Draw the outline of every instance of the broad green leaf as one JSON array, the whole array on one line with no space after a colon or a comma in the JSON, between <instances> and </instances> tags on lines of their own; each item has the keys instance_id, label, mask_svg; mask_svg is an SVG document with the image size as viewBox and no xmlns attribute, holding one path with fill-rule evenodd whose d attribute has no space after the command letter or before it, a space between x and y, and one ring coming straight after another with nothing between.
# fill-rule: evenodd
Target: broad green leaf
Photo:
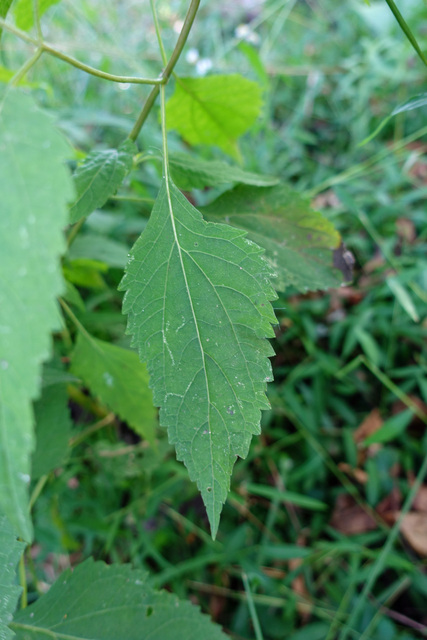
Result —
<instances>
[{"instance_id":1,"label":"broad green leaf","mask_svg":"<svg viewBox=\"0 0 427 640\"><path fill-rule=\"evenodd\" d=\"M60 466L66 458L69 451L68 442L71 435L71 421L68 406L68 395L64 384L44 386L41 398L34 403L34 408L36 436L36 447L32 459L32 478L36 479Z\"/></svg>"},{"instance_id":2,"label":"broad green leaf","mask_svg":"<svg viewBox=\"0 0 427 640\"><path fill-rule=\"evenodd\" d=\"M74 223L87 216L96 209L102 207L111 195L115 194L117 190L132 167L133 157L137 150L133 142L127 140L117 149L109 149L101 151L95 151L89 154L77 169L74 175L77 197L70 209L70 223Z\"/></svg>"},{"instance_id":3,"label":"broad green leaf","mask_svg":"<svg viewBox=\"0 0 427 640\"><path fill-rule=\"evenodd\" d=\"M106 287L105 281L100 274L108 271L108 265L99 261L87 258L78 258L64 264L63 269L64 276L68 282L70 282L75 285L91 289L102 289Z\"/></svg>"},{"instance_id":4,"label":"broad green leaf","mask_svg":"<svg viewBox=\"0 0 427 640\"><path fill-rule=\"evenodd\" d=\"M273 283L278 290L283 290L292 285L301 292L339 286L343 279L342 274L334 265L334 253L339 250L340 236L331 223L318 212L311 208L309 202L293 189L285 185L263 188L239 186L221 196L210 205L202 209L203 214L211 221L224 221L236 227L246 230L249 238L265 249L267 258L278 277Z\"/></svg>"},{"instance_id":5,"label":"broad green leaf","mask_svg":"<svg viewBox=\"0 0 427 640\"><path fill-rule=\"evenodd\" d=\"M152 394L148 385L148 376L146 368L140 361L135 352L119 347L83 334L79 333L75 349L72 356L71 372L81 378L94 395L98 396L102 402L127 423L135 432L152 442L154 441L156 421L156 411L153 405Z\"/></svg>"},{"instance_id":6,"label":"broad green leaf","mask_svg":"<svg viewBox=\"0 0 427 640\"><path fill-rule=\"evenodd\" d=\"M206 506L213 537L217 531L221 509L227 495L233 466L238 456L245 458L253 434L260 434L260 410L270 407L265 395L266 382L271 380L271 367L268 357L274 353L266 338L274 335L271 325L276 320L269 301L276 297L269 281L270 270L261 255L262 250L246 238L244 232L222 224L206 223L174 185L164 180L146 229L134 245L121 287L127 289L122 310L129 314L128 329L143 361L147 361L156 405L161 407L159 422L168 429L170 443L175 445L178 459L184 461L192 480L196 481Z\"/></svg>"},{"instance_id":7,"label":"broad green leaf","mask_svg":"<svg viewBox=\"0 0 427 640\"><path fill-rule=\"evenodd\" d=\"M69 147L53 126L51 118L38 109L29 96L10 90L0 106L0 191L2 195L2 214L0 218L0 407L0 508L25 540L31 540L32 532L27 506L27 488L30 476L30 455L33 448L33 421L31 400L37 396L40 379L40 365L49 355L51 344L50 331L60 325L56 299L63 287L59 258L65 247L62 231L67 221L67 203L73 196L71 179L63 161L69 154Z\"/></svg>"},{"instance_id":8,"label":"broad green leaf","mask_svg":"<svg viewBox=\"0 0 427 640\"><path fill-rule=\"evenodd\" d=\"M14 11L16 23L19 28L25 31L30 30L34 24L34 0L17 0ZM48 8L58 3L61 0L38 0L39 4L39 13L40 17L45 13Z\"/></svg>"},{"instance_id":9,"label":"broad green leaf","mask_svg":"<svg viewBox=\"0 0 427 640\"><path fill-rule=\"evenodd\" d=\"M5 18L13 1L14 0L0 0L0 16L1 18Z\"/></svg>"},{"instance_id":10,"label":"broad green leaf","mask_svg":"<svg viewBox=\"0 0 427 640\"><path fill-rule=\"evenodd\" d=\"M0 0L0 17L4 19L6 17L13 0ZM0 29L0 38L1 40L2 33L2 29ZM1 70L7 71L3 66ZM2 75L0 71L0 79L2 78Z\"/></svg>"},{"instance_id":11,"label":"broad green leaf","mask_svg":"<svg viewBox=\"0 0 427 640\"><path fill-rule=\"evenodd\" d=\"M182 153L174 153L169 158L169 164L172 177L176 185L183 190L189 190L195 188L201 189L207 186L215 186L228 183L240 183L258 186L271 186L279 183L278 178L253 173L242 170L240 167L231 165L225 162L217 160L205 160Z\"/></svg>"},{"instance_id":12,"label":"broad green leaf","mask_svg":"<svg viewBox=\"0 0 427 640\"><path fill-rule=\"evenodd\" d=\"M124 244L110 238L93 233L82 234L77 236L71 246L67 255L70 260L85 258L93 259L104 263L111 267L119 268L123 269L127 263L128 257L128 247Z\"/></svg>"},{"instance_id":13,"label":"broad green leaf","mask_svg":"<svg viewBox=\"0 0 427 640\"><path fill-rule=\"evenodd\" d=\"M260 112L261 106L261 89L255 82L248 80L237 74L230 75L216 75L200 78L177 78L175 92L166 105L166 117L168 128L177 130L184 139L192 145L199 144L215 145L234 158L239 158L237 139L247 131L255 122Z\"/></svg>"},{"instance_id":14,"label":"broad green leaf","mask_svg":"<svg viewBox=\"0 0 427 640\"><path fill-rule=\"evenodd\" d=\"M21 587L16 584L16 567L25 548L25 544L17 540L17 536L6 517L0 515L0 640L12 640L14 634L9 628L18 599L21 592Z\"/></svg>"},{"instance_id":15,"label":"broad green leaf","mask_svg":"<svg viewBox=\"0 0 427 640\"><path fill-rule=\"evenodd\" d=\"M199 640L227 640L219 626L215 624L195 606L165 591L155 591L147 584L147 574L139 570L133 570L127 565L107 565L90 559L71 570L64 571L48 592L31 605L17 614L11 626L16 635L16 640L40 640L45 637L55 640Z\"/></svg>"}]
</instances>

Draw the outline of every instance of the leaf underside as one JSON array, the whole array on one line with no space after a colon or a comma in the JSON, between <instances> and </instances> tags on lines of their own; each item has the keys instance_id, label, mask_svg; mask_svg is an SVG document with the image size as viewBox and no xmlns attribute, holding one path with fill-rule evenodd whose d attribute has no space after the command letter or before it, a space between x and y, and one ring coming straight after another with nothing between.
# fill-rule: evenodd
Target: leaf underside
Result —
<instances>
[{"instance_id":1,"label":"leaf underside","mask_svg":"<svg viewBox=\"0 0 427 640\"><path fill-rule=\"evenodd\" d=\"M21 592L21 587L16 584L16 567L20 557L25 548L25 544L19 541L9 522L4 516L0 516L0 640L12 640L14 634L8 627L14 612L18 598Z\"/></svg>"},{"instance_id":2,"label":"leaf underside","mask_svg":"<svg viewBox=\"0 0 427 640\"><path fill-rule=\"evenodd\" d=\"M117 149L109 149L91 152L77 169L73 177L75 182L77 198L70 208L69 219L70 223L74 223L87 216L96 209L102 207L111 195L115 194L127 174L132 169L133 157L137 150L133 142L127 140Z\"/></svg>"},{"instance_id":3,"label":"leaf underside","mask_svg":"<svg viewBox=\"0 0 427 640\"><path fill-rule=\"evenodd\" d=\"M331 223L318 212L312 209L308 201L292 188L286 185L261 188L239 185L232 190L225 193L208 206L201 209L206 218L213 221L224 221L247 232L249 238L265 249L265 257L277 275L274 285L277 290L284 290L291 285L302 292L340 286L343 280L343 273L335 266L336 262L334 254L340 245L340 236Z\"/></svg>"},{"instance_id":4,"label":"leaf underside","mask_svg":"<svg viewBox=\"0 0 427 640\"><path fill-rule=\"evenodd\" d=\"M166 119L169 128L177 130L184 139L191 144L208 144L217 146L230 156L239 159L237 139L245 133L254 123L259 115L261 107L261 88L256 83L237 74L216 75L200 78L177 78L175 92L166 105Z\"/></svg>"},{"instance_id":5,"label":"leaf underside","mask_svg":"<svg viewBox=\"0 0 427 640\"><path fill-rule=\"evenodd\" d=\"M81 333L78 337L75 349L72 356L71 372L80 377L94 394L100 398L102 402L123 419L136 433L152 442L154 441L156 422L156 411L153 405L152 394L148 384L148 374L145 365L139 361L138 355L134 352L85 335Z\"/></svg>"},{"instance_id":6,"label":"leaf underside","mask_svg":"<svg viewBox=\"0 0 427 640\"><path fill-rule=\"evenodd\" d=\"M213 537L217 531L220 513L228 492L231 473L236 457L246 457L252 434L260 433L260 410L270 408L265 393L267 381L271 380L271 365L268 359L274 353L266 338L274 335L271 325L276 320L269 301L276 297L269 280L272 272L262 257L262 250L246 238L244 232L222 224L206 223L174 185L164 180L146 229L133 247L128 265L120 287L127 290L122 311L129 314L128 329L143 361L147 362L155 404L160 407L160 424L168 428L169 441L175 445L178 459L184 461L192 480L196 481L206 506Z\"/></svg>"},{"instance_id":7,"label":"leaf underside","mask_svg":"<svg viewBox=\"0 0 427 640\"><path fill-rule=\"evenodd\" d=\"M180 640L227 640L219 626L212 623L208 616L202 614L196 606L179 600L176 596L166 592L157 592L148 586L145 572L131 569L128 565L107 565L90 559L76 567L72 573L69 569L64 572L45 595L28 607L17 614L11 626L16 635L16 640L38 640L43 638L75 640Z\"/></svg>"},{"instance_id":8,"label":"leaf underside","mask_svg":"<svg viewBox=\"0 0 427 640\"><path fill-rule=\"evenodd\" d=\"M0 106L0 188L4 215L0 215L0 507L23 538L29 542L32 534L27 505L27 489L30 476L30 455L33 448L33 420L31 402L37 395L40 378L40 365L49 355L51 344L50 332L60 325L56 299L63 287L59 258L65 244L62 231L67 221L67 203L72 197L72 181L63 161L69 154L69 147L53 126L51 118L38 109L29 97L11 89Z\"/></svg>"}]
</instances>

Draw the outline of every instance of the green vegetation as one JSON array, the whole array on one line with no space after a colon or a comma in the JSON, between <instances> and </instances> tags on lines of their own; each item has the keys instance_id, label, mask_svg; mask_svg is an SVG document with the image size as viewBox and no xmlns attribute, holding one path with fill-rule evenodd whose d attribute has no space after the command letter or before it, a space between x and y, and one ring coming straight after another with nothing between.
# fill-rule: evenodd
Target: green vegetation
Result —
<instances>
[{"instance_id":1,"label":"green vegetation","mask_svg":"<svg viewBox=\"0 0 427 640\"><path fill-rule=\"evenodd\" d=\"M427 336L426 91L427 7L419 2L352 2L276 0L228 3L132 2L0 0L0 179L3 204L0 235L0 638L175 639L231 637L240 640L413 640L426 636L427 554Z\"/></svg>"}]
</instances>

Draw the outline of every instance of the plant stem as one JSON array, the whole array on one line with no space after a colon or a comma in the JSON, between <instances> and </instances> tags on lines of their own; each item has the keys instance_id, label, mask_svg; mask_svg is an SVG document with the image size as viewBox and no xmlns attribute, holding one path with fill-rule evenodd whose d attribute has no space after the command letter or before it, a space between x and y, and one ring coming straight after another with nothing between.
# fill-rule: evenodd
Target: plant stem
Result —
<instances>
[{"instance_id":1,"label":"plant stem","mask_svg":"<svg viewBox=\"0 0 427 640\"><path fill-rule=\"evenodd\" d=\"M11 25L4 20L0 18L0 29L4 29L9 32L15 35L21 39L42 49L42 52L46 52L57 58L62 60L84 72L102 79L120 83L157 85L164 83L163 78L151 79L138 77L117 75L104 72L81 62L75 58L64 53L57 49L52 45L46 42L41 42L22 31Z\"/></svg>"},{"instance_id":2,"label":"plant stem","mask_svg":"<svg viewBox=\"0 0 427 640\"><path fill-rule=\"evenodd\" d=\"M20 82L25 76L32 67L34 66L41 56L43 52L43 50L40 46L34 53L22 66L15 74L9 83L13 86L17 86Z\"/></svg>"},{"instance_id":3,"label":"plant stem","mask_svg":"<svg viewBox=\"0 0 427 640\"><path fill-rule=\"evenodd\" d=\"M164 66L168 65L167 64L167 57L161 37L160 28L157 13L155 7L155 0L150 0L150 2L155 29L158 42Z\"/></svg>"},{"instance_id":4,"label":"plant stem","mask_svg":"<svg viewBox=\"0 0 427 640\"><path fill-rule=\"evenodd\" d=\"M412 31L400 12L395 3L394 0L386 0L387 3L398 23L404 33L414 49L426 67L427 65L427 59L419 46L417 41Z\"/></svg>"},{"instance_id":5,"label":"plant stem","mask_svg":"<svg viewBox=\"0 0 427 640\"><path fill-rule=\"evenodd\" d=\"M20 584L22 588L21 603L21 607L22 609L26 608L28 603L27 596L27 586L25 566L25 561L24 554L22 554L19 563L19 578Z\"/></svg>"},{"instance_id":6,"label":"plant stem","mask_svg":"<svg viewBox=\"0 0 427 640\"><path fill-rule=\"evenodd\" d=\"M41 476L36 484L36 485L33 490L29 501L29 510L31 511L34 505L41 493L48 479L48 474L44 474L46 475Z\"/></svg>"},{"instance_id":7,"label":"plant stem","mask_svg":"<svg viewBox=\"0 0 427 640\"><path fill-rule=\"evenodd\" d=\"M114 413L108 413L105 417L93 424L88 427L78 435L70 439L69 444L70 447L74 447L80 444L87 438L94 433L99 430L114 423L116 417Z\"/></svg>"},{"instance_id":8,"label":"plant stem","mask_svg":"<svg viewBox=\"0 0 427 640\"><path fill-rule=\"evenodd\" d=\"M135 142L143 125L149 114L160 91L160 84L166 84L168 81L179 58L184 47L195 18L201 0L192 0L186 16L184 23L173 52L161 76L161 80L151 91L144 105L132 130L129 135L129 139Z\"/></svg>"}]
</instances>

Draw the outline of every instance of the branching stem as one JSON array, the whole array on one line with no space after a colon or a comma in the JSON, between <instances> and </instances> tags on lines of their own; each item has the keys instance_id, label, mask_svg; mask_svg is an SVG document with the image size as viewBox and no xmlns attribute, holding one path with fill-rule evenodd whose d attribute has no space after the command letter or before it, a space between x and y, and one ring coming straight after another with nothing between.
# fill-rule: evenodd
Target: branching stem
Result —
<instances>
[{"instance_id":1,"label":"branching stem","mask_svg":"<svg viewBox=\"0 0 427 640\"><path fill-rule=\"evenodd\" d=\"M144 105L132 130L129 135L129 139L135 142L143 125L147 118L152 108L159 93L161 84L166 84L168 81L179 58L184 47L195 18L201 0L192 0L174 50L161 76L161 80L151 91Z\"/></svg>"},{"instance_id":2,"label":"branching stem","mask_svg":"<svg viewBox=\"0 0 427 640\"><path fill-rule=\"evenodd\" d=\"M158 85L165 82L164 78L151 79L138 77L117 75L104 72L81 62L75 58L64 53L57 49L52 45L46 42L41 42L0 18L0 29L3 29L15 35L24 41L41 49L41 52L46 52L53 56L66 62L82 71L99 78L119 83Z\"/></svg>"}]
</instances>

